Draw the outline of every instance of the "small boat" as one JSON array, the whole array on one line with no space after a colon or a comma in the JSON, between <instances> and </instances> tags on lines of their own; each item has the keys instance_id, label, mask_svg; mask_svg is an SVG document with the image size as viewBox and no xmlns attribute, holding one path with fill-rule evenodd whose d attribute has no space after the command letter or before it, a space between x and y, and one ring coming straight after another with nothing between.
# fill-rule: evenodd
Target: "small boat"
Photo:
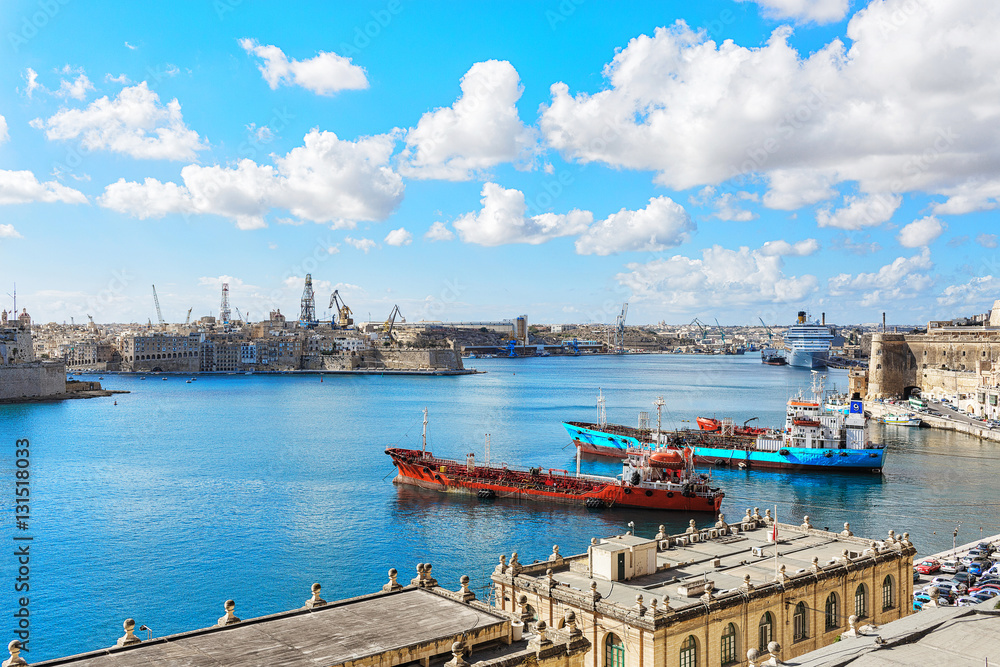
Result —
<instances>
[{"instance_id":1,"label":"small boat","mask_svg":"<svg viewBox=\"0 0 1000 667\"><path fill-rule=\"evenodd\" d=\"M145 380L146 378L147 377L144 376L140 377L140 380Z\"/></svg>"},{"instance_id":2,"label":"small boat","mask_svg":"<svg viewBox=\"0 0 1000 667\"><path fill-rule=\"evenodd\" d=\"M889 414L884 416L881 420L883 424L888 425L914 427L918 427L922 424L920 417L913 414L901 415Z\"/></svg>"},{"instance_id":3,"label":"small boat","mask_svg":"<svg viewBox=\"0 0 1000 667\"><path fill-rule=\"evenodd\" d=\"M196 381L198 379L195 377L193 377L189 380L192 382Z\"/></svg>"},{"instance_id":4,"label":"small boat","mask_svg":"<svg viewBox=\"0 0 1000 667\"><path fill-rule=\"evenodd\" d=\"M162 379L163 381L167 381L168 378L167 377L163 377Z\"/></svg>"},{"instance_id":5,"label":"small boat","mask_svg":"<svg viewBox=\"0 0 1000 667\"><path fill-rule=\"evenodd\" d=\"M190 380L187 380L186 383L189 384L193 381Z\"/></svg>"}]
</instances>

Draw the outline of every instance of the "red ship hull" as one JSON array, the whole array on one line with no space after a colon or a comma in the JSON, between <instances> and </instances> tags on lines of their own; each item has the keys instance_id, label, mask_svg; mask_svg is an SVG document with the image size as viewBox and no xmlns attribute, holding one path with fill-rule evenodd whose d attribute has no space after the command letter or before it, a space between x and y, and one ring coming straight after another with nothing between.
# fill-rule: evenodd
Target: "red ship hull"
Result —
<instances>
[{"instance_id":1,"label":"red ship hull","mask_svg":"<svg viewBox=\"0 0 1000 667\"><path fill-rule=\"evenodd\" d=\"M432 454L414 450L390 448L386 451L399 471L393 483L411 485L440 492L473 495L486 498L510 498L596 507L624 506L642 509L718 513L724 494L703 484L692 485L684 494L675 486L658 488L654 485L631 485L615 479L594 477L574 477L563 471L547 470L524 471L510 468L481 465L470 466L459 461L435 458Z\"/></svg>"}]
</instances>

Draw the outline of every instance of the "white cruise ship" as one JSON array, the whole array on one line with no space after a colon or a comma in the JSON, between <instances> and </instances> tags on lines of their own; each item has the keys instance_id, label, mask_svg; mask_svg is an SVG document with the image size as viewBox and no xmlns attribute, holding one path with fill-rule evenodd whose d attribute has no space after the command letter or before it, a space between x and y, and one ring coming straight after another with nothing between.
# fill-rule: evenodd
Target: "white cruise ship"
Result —
<instances>
[{"instance_id":1,"label":"white cruise ship","mask_svg":"<svg viewBox=\"0 0 1000 667\"><path fill-rule=\"evenodd\" d=\"M784 352L788 365L813 369L824 368L826 365L833 336L827 326L818 322L807 322L806 311L799 311L797 315L797 322L786 331L784 339Z\"/></svg>"}]
</instances>

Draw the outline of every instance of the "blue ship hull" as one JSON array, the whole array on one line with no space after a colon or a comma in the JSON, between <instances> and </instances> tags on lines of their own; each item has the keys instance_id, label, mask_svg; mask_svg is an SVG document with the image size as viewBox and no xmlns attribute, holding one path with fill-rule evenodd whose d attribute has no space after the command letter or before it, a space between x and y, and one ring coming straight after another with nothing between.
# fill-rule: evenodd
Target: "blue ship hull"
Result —
<instances>
[{"instance_id":1,"label":"blue ship hull","mask_svg":"<svg viewBox=\"0 0 1000 667\"><path fill-rule=\"evenodd\" d=\"M737 446L731 447L710 446L686 443L693 451L695 463L732 466L744 466L750 468L792 470L828 470L842 472L865 472L880 473L884 465L885 448L853 449L832 449L785 447L776 452L749 450ZM591 428L577 423L563 423L573 441L584 452L609 456L624 456L628 448L649 446L635 437L623 433L632 430L625 427L612 427L620 433L608 433L595 425Z\"/></svg>"}]
</instances>

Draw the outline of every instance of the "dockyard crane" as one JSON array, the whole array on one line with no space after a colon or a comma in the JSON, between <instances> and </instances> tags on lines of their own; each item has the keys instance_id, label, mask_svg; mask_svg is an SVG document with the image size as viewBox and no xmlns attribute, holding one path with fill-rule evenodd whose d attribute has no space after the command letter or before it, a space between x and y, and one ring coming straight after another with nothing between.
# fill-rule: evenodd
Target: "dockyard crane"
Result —
<instances>
[{"instance_id":1,"label":"dockyard crane","mask_svg":"<svg viewBox=\"0 0 1000 667\"><path fill-rule=\"evenodd\" d=\"M392 332L398 315L400 323L405 323L405 319L401 314L398 305L395 305L388 318L383 325L383 338L391 342L393 339Z\"/></svg>"},{"instance_id":2,"label":"dockyard crane","mask_svg":"<svg viewBox=\"0 0 1000 667\"><path fill-rule=\"evenodd\" d=\"M190 320L191 314L193 310L193 306L187 311L187 315L185 321L185 326L189 325L190 324Z\"/></svg>"},{"instance_id":3,"label":"dockyard crane","mask_svg":"<svg viewBox=\"0 0 1000 667\"><path fill-rule=\"evenodd\" d=\"M707 328L697 317L692 320L691 325L695 325L699 327L701 335L700 341L704 341L707 336Z\"/></svg>"},{"instance_id":4,"label":"dockyard crane","mask_svg":"<svg viewBox=\"0 0 1000 667\"><path fill-rule=\"evenodd\" d=\"M724 347L726 343L724 331L719 322L717 318L715 318L715 321L721 337L721 342Z\"/></svg>"},{"instance_id":5,"label":"dockyard crane","mask_svg":"<svg viewBox=\"0 0 1000 667\"><path fill-rule=\"evenodd\" d=\"M625 324L628 307L628 302L624 302L622 308L621 312L616 319L616 322L614 334L614 352L618 354L624 352Z\"/></svg>"},{"instance_id":6,"label":"dockyard crane","mask_svg":"<svg viewBox=\"0 0 1000 667\"><path fill-rule=\"evenodd\" d=\"M159 325L161 328L165 328L165 322L163 317L155 288L155 284L152 287L154 302L158 318Z\"/></svg>"},{"instance_id":7,"label":"dockyard crane","mask_svg":"<svg viewBox=\"0 0 1000 667\"><path fill-rule=\"evenodd\" d=\"M334 309L337 314L337 324L336 328L342 329L346 329L354 323L353 319L351 318L352 312L339 294L339 290L335 290L331 295L329 308Z\"/></svg>"},{"instance_id":8,"label":"dockyard crane","mask_svg":"<svg viewBox=\"0 0 1000 667\"><path fill-rule=\"evenodd\" d=\"M765 323L761 317L757 317L761 322L761 323L764 327L767 334L768 335L769 343L771 343L773 339L772 331L769 326Z\"/></svg>"}]
</instances>

